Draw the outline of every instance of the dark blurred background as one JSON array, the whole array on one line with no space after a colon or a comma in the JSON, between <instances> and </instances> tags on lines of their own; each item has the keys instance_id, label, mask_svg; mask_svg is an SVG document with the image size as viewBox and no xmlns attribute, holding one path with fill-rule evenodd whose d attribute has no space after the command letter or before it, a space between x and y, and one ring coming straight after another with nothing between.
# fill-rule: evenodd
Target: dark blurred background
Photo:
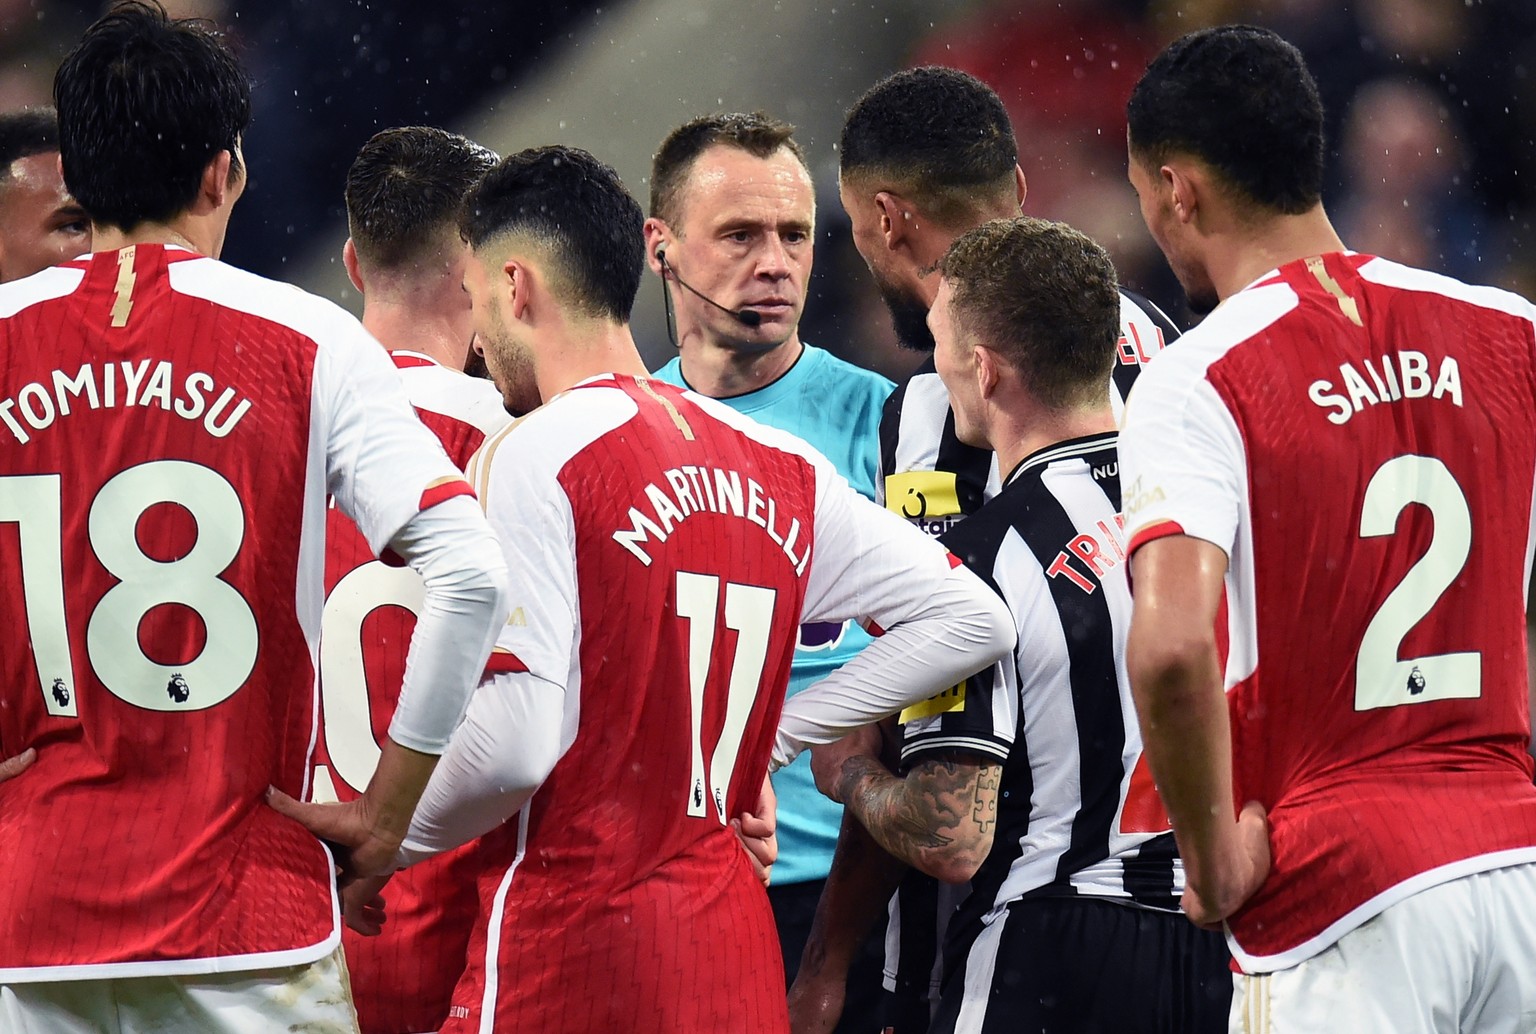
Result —
<instances>
[{"instance_id":1,"label":"dark blurred background","mask_svg":"<svg viewBox=\"0 0 1536 1034\"><path fill-rule=\"evenodd\" d=\"M644 205L651 151L673 124L709 110L763 108L799 124L819 187L818 257L803 336L859 362L899 376L915 359L897 350L836 202L836 141L843 111L876 77L910 63L942 63L970 70L997 88L1012 112L1029 187L1027 213L1070 221L1109 247L1125 280L1187 323L1179 290L1141 225L1125 173L1123 101L1147 61L1163 43L1191 29L1235 20L1269 25L1301 47L1319 80L1329 112L1329 209L1349 246L1469 279L1536 294L1536 90L1536 2L1522 0L1021 0L935 4L913 0L780 0L749 5L725 0L474 3L464 0L174 0L173 13L212 18L237 41L255 85L255 117L245 143L251 187L235 214L225 258L240 266L297 283L357 306L337 261L345 232L340 193L350 157L373 132L392 125L427 123L458 129L501 151L556 141L585 146L616 166ZM63 0L0 0L0 110L47 101L57 60L103 5ZM657 284L646 280L636 333L654 363L667 357Z\"/></svg>"}]
</instances>

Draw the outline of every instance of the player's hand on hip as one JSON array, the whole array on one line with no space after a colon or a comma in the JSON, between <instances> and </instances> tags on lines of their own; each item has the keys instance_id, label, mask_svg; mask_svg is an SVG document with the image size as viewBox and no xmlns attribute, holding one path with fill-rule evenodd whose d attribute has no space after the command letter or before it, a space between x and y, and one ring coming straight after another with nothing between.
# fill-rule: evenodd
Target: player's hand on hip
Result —
<instances>
[{"instance_id":1,"label":"player's hand on hip","mask_svg":"<svg viewBox=\"0 0 1536 1034\"><path fill-rule=\"evenodd\" d=\"M1230 848L1225 858L1210 860L1198 880L1190 877L1186 868L1187 884L1180 903L1190 920L1207 929L1220 930L1222 922L1235 912L1255 894L1268 876L1271 866L1268 823L1265 809L1259 802L1249 801L1239 814Z\"/></svg>"},{"instance_id":2,"label":"player's hand on hip","mask_svg":"<svg viewBox=\"0 0 1536 1034\"><path fill-rule=\"evenodd\" d=\"M878 761L884 745L879 725L869 725L854 730L836 742L812 747L811 767L817 788L826 796L839 803L843 803L838 790L845 762L853 757L866 756Z\"/></svg>"},{"instance_id":3,"label":"player's hand on hip","mask_svg":"<svg viewBox=\"0 0 1536 1034\"><path fill-rule=\"evenodd\" d=\"M280 813L299 822L333 848L340 870L339 882L344 886L356 879L392 873L400 840L385 837L376 832L376 825L365 796L346 802L320 804L300 802L275 787L268 787L267 803Z\"/></svg>"},{"instance_id":4,"label":"player's hand on hip","mask_svg":"<svg viewBox=\"0 0 1536 1034\"><path fill-rule=\"evenodd\" d=\"M357 879L346 886L342 892L343 917L348 927L365 936L378 936L387 920L386 903L381 891L391 878L392 874Z\"/></svg>"},{"instance_id":5,"label":"player's hand on hip","mask_svg":"<svg viewBox=\"0 0 1536 1034\"><path fill-rule=\"evenodd\" d=\"M751 859L756 874L765 887L770 884L772 867L778 855L778 846L776 836L776 797L769 778L765 776L759 799L753 812L743 812L738 818L731 820L731 825Z\"/></svg>"},{"instance_id":6,"label":"player's hand on hip","mask_svg":"<svg viewBox=\"0 0 1536 1034\"><path fill-rule=\"evenodd\" d=\"M0 784L19 775L32 765L37 756L36 748L28 748L20 753L0 762Z\"/></svg>"},{"instance_id":7,"label":"player's hand on hip","mask_svg":"<svg viewBox=\"0 0 1536 1034\"><path fill-rule=\"evenodd\" d=\"M834 977L809 974L803 967L788 991L788 1008L791 1034L830 1034L836 1028L845 1007L846 989L846 977Z\"/></svg>"}]
</instances>

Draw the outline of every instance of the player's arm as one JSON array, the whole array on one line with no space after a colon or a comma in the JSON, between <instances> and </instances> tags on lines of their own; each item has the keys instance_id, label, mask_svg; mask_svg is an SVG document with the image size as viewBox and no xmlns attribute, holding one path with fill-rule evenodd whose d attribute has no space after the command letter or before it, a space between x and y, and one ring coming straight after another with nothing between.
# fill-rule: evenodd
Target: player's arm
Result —
<instances>
[{"instance_id":1,"label":"player's arm","mask_svg":"<svg viewBox=\"0 0 1536 1034\"><path fill-rule=\"evenodd\" d=\"M1234 821L1230 722L1215 632L1228 556L1219 547L1194 537L1173 534L1144 544L1134 555L1135 600L1126 659L1146 752L1158 789L1172 821L1186 874L1185 912L1198 924L1218 923L1240 907L1261 886L1270 865L1263 809L1252 804Z\"/></svg>"},{"instance_id":2,"label":"player's arm","mask_svg":"<svg viewBox=\"0 0 1536 1034\"><path fill-rule=\"evenodd\" d=\"M858 819L845 810L831 866L819 899L795 979L788 993L791 1034L830 1034L839 1023L844 1007L847 979L854 957L876 923L885 917L887 905L908 867L880 847Z\"/></svg>"},{"instance_id":3,"label":"player's arm","mask_svg":"<svg viewBox=\"0 0 1536 1034\"><path fill-rule=\"evenodd\" d=\"M971 879L991 850L995 830L1001 763L996 757L960 750L931 750L910 766L904 777L894 774L879 758L880 737L862 729L836 743L813 749L812 765L819 789L840 803L862 823L882 849L900 861L945 882L963 882Z\"/></svg>"},{"instance_id":4,"label":"player's arm","mask_svg":"<svg viewBox=\"0 0 1536 1034\"><path fill-rule=\"evenodd\" d=\"M326 488L379 554L393 552L423 578L426 599L414 633L398 705L379 764L362 797L345 804L306 807L277 792L269 795L275 806L350 854L342 860L351 877L386 871L409 826L414 807L464 710L506 613L506 567L493 535L463 476L448 460L439 442L416 417L385 354L355 322L338 311L332 334L317 349L312 386L315 418L324 435Z\"/></svg>"},{"instance_id":5,"label":"player's arm","mask_svg":"<svg viewBox=\"0 0 1536 1034\"><path fill-rule=\"evenodd\" d=\"M871 644L841 668L786 702L774 748L773 765L787 764L808 744L831 742L945 690L1011 652L1018 636L1011 616L999 596L929 536L860 496L821 460L813 553L803 622L857 620L882 632Z\"/></svg>"},{"instance_id":6,"label":"player's arm","mask_svg":"<svg viewBox=\"0 0 1536 1034\"><path fill-rule=\"evenodd\" d=\"M464 719L425 790L394 864L405 866L459 846L489 832L516 814L546 779L563 752L561 737L565 688L526 672L506 672L495 675L474 694Z\"/></svg>"}]
</instances>

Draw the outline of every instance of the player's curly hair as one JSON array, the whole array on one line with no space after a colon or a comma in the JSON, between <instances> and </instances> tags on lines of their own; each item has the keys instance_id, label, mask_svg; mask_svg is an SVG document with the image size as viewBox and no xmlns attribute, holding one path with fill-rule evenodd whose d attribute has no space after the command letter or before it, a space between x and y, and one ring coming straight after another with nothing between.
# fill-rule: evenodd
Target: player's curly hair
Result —
<instances>
[{"instance_id":1,"label":"player's curly hair","mask_svg":"<svg viewBox=\"0 0 1536 1034\"><path fill-rule=\"evenodd\" d=\"M843 179L878 180L885 187L903 193L935 217L949 222L962 219L977 208L977 196L1012 195L1019 148L1005 107L993 89L967 73L951 68L928 66L897 72L874 84L847 112L840 143L840 173Z\"/></svg>"},{"instance_id":2,"label":"player's curly hair","mask_svg":"<svg viewBox=\"0 0 1536 1034\"><path fill-rule=\"evenodd\" d=\"M1022 375L1032 394L1047 406L1057 409L1106 401L1120 330L1120 298L1115 270L1106 252L1095 241L1064 223L1021 217L987 222L956 239L941 261L938 269L951 289L951 312L960 330L999 354Z\"/></svg>"},{"instance_id":3,"label":"player's curly hair","mask_svg":"<svg viewBox=\"0 0 1536 1034\"><path fill-rule=\"evenodd\" d=\"M1239 197L1263 209L1289 214L1305 213L1320 202L1324 164L1323 108L1317 87L1299 51L1272 31L1248 25L1229 25L1192 32L1173 42L1151 63L1133 91L1127 106L1131 158L1153 169L1174 154L1187 154L1210 164Z\"/></svg>"},{"instance_id":4,"label":"player's curly hair","mask_svg":"<svg viewBox=\"0 0 1536 1034\"><path fill-rule=\"evenodd\" d=\"M130 230L146 221L165 222L186 209L195 199L205 167L221 151L231 152L231 178L240 172L239 140L251 117L250 85L236 58L209 23L192 19L171 19L159 2L120 1L90 27L58 68L54 82L64 179L71 193L96 222Z\"/></svg>"},{"instance_id":5,"label":"player's curly hair","mask_svg":"<svg viewBox=\"0 0 1536 1034\"><path fill-rule=\"evenodd\" d=\"M669 133L654 156L650 184L650 215L673 224L679 217L679 199L695 161L712 146L722 145L738 149L760 158L767 158L785 149L805 166L803 150L793 138L795 126L759 111L751 113L722 113L703 116L690 120Z\"/></svg>"},{"instance_id":6,"label":"player's curly hair","mask_svg":"<svg viewBox=\"0 0 1536 1034\"><path fill-rule=\"evenodd\" d=\"M644 265L643 213L613 169L582 149L553 145L525 150L504 158L485 175L465 199L459 224L464 239L477 251L504 237L516 234L536 242L548 262L554 289L564 303L587 316L628 323Z\"/></svg>"}]
</instances>

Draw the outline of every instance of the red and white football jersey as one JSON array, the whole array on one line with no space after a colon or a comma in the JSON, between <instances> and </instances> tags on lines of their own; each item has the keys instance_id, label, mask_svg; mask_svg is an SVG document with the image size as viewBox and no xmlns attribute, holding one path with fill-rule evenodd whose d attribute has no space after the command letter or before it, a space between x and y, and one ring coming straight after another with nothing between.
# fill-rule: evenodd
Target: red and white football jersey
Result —
<instances>
[{"instance_id":1,"label":"red and white football jersey","mask_svg":"<svg viewBox=\"0 0 1536 1034\"><path fill-rule=\"evenodd\" d=\"M326 496L333 494L377 550L423 508L469 487L412 413L386 356L355 320L328 302L177 248L141 245L94 255L0 289L0 559L0 624L12 638L0 657L0 753L38 748L37 762L0 792L0 983L232 971L307 963L332 951L340 938L331 859L313 835L264 804L269 784L301 798L306 793L318 706L313 653L319 632Z\"/></svg>"},{"instance_id":2,"label":"red and white football jersey","mask_svg":"<svg viewBox=\"0 0 1536 1034\"><path fill-rule=\"evenodd\" d=\"M1232 722L1236 803L1258 799L1269 811L1274 869L1257 895L1228 922L1233 956L1246 973L1286 968L1320 951L1397 900L1465 874L1536 859L1536 791L1531 782L1524 612L1531 557L1533 471L1536 467L1536 309L1521 298L1363 255L1344 253L1292 262L1229 299L1196 330L1151 362L1130 398L1120 455L1131 548L1174 532L1208 540L1228 552L1225 680Z\"/></svg>"},{"instance_id":3,"label":"red and white football jersey","mask_svg":"<svg viewBox=\"0 0 1536 1034\"><path fill-rule=\"evenodd\" d=\"M842 620L856 610L891 628L950 576L947 552L853 491L808 445L701 397L649 378L601 377L582 383L489 441L469 467L512 571L511 615L491 659L493 670L528 672L553 692L564 686L561 759L518 816L482 838L481 913L445 1032L513 1028L555 1034L604 1030L688 1034L787 1029L782 958L769 902L728 822L755 804L763 782L801 621ZM870 554L891 560L877 571Z\"/></svg>"},{"instance_id":4,"label":"red and white football jersey","mask_svg":"<svg viewBox=\"0 0 1536 1034\"><path fill-rule=\"evenodd\" d=\"M379 561L354 523L334 506L326 513L326 603L320 628L321 731L315 754L314 800L352 800L361 794L376 767L400 693L408 649L425 592L416 572ZM363 1034L414 1034L439 1028L447 1015L451 993L464 967L465 951L478 904L472 843L398 874L389 885L389 920L378 937L364 937L345 927L342 933L355 1004ZM416 415L438 437L451 460L462 469L486 438L512 422L493 383L447 368L419 352L397 351L390 354Z\"/></svg>"}]
</instances>

